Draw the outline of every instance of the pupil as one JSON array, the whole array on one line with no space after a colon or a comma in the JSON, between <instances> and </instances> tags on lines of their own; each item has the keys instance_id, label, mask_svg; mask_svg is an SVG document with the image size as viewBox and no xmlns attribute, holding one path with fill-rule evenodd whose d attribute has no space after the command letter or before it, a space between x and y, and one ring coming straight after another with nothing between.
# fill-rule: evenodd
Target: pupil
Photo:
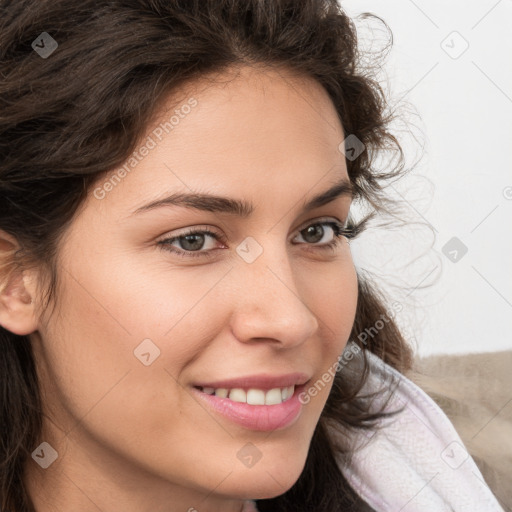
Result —
<instances>
[{"instance_id":1,"label":"pupil","mask_svg":"<svg viewBox=\"0 0 512 512\"><path fill-rule=\"evenodd\" d=\"M316 232L318 236L314 236L312 241L311 239L308 241L315 243L322 239L323 235L323 227L319 225L315 225L309 227L305 230L308 237L312 232L313 234Z\"/></svg>"},{"instance_id":2,"label":"pupil","mask_svg":"<svg viewBox=\"0 0 512 512\"><path fill-rule=\"evenodd\" d=\"M184 250L188 250L192 251L196 249L200 249L202 246L204 239L204 235L198 234L193 234L189 235L185 235L183 238L186 242L181 244ZM192 245L187 247L187 245L191 241ZM195 242L194 244L194 240L195 238Z\"/></svg>"}]
</instances>

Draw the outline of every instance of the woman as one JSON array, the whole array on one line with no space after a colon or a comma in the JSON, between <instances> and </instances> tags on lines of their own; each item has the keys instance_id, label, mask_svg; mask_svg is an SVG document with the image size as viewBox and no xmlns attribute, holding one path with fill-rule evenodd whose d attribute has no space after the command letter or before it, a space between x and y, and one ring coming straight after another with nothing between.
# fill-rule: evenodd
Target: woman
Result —
<instances>
[{"instance_id":1,"label":"woman","mask_svg":"<svg viewBox=\"0 0 512 512\"><path fill-rule=\"evenodd\" d=\"M402 151L387 127L390 120L379 84L358 69L355 27L335 1L218 0L20 1L2 1L1 60L0 258L1 508L12 512L64 510L142 511L346 511L391 510L404 497L386 481L380 467L364 468L365 452L379 453L372 440L400 425L404 434L419 433L404 420L433 406L402 374L411 367L412 354L375 285L355 271L348 241L362 230L369 217L354 225L348 210L357 199L383 213L387 205L382 183L401 174L401 167L377 174L371 163L384 147ZM436 440L456 435L442 414L435 422ZM391 479L400 482L413 466L403 457ZM432 487L429 492L442 504L454 503L449 492ZM502 510L486 488L483 498L490 510ZM459 472L458 483L468 482L469 472ZM402 423L384 423L398 417ZM429 420L441 411L432 409Z\"/></svg>"}]
</instances>

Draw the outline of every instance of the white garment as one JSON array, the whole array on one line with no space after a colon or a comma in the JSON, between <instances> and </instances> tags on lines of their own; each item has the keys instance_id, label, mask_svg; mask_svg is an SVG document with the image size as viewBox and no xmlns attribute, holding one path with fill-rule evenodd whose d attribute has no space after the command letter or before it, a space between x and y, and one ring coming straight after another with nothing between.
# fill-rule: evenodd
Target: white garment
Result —
<instances>
[{"instance_id":1,"label":"white garment","mask_svg":"<svg viewBox=\"0 0 512 512\"><path fill-rule=\"evenodd\" d=\"M253 500L245 500L243 504L243 508L242 512L258 512L257 505L256 507L256 502Z\"/></svg>"},{"instance_id":2,"label":"white garment","mask_svg":"<svg viewBox=\"0 0 512 512\"><path fill-rule=\"evenodd\" d=\"M360 431L354 434L359 447L354 453L352 463L348 469L339 464L341 470L351 485L362 498L378 512L504 512L486 483L475 462L469 454L451 422L442 410L424 391L377 356L366 350L370 363L371 373L364 392L384 388L389 389L392 381L398 384L385 410L395 410L405 403L405 409L397 415L380 421L383 429L366 433ZM378 406L383 401L381 397L373 403ZM336 436L341 434L330 430L331 435Z\"/></svg>"}]
</instances>

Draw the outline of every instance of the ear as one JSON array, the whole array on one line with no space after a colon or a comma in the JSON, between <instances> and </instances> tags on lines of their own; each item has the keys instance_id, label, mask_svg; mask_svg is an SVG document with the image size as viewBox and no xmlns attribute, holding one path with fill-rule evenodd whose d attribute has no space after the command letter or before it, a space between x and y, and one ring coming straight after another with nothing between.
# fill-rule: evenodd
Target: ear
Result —
<instances>
[{"instance_id":1,"label":"ear","mask_svg":"<svg viewBox=\"0 0 512 512\"><path fill-rule=\"evenodd\" d=\"M12 333L19 335L27 335L37 330L38 323L35 311L35 282L33 273L17 269L15 265L15 254L19 247L16 239L0 229L0 325Z\"/></svg>"}]
</instances>

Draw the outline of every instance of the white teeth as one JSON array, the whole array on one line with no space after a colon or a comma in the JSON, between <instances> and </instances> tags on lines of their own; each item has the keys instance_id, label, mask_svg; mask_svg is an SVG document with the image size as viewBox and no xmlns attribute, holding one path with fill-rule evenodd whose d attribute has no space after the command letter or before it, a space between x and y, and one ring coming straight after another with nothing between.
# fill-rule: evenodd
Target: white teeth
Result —
<instances>
[{"instance_id":1,"label":"white teeth","mask_svg":"<svg viewBox=\"0 0 512 512\"><path fill-rule=\"evenodd\" d=\"M228 398L233 401L237 402L246 403L250 405L275 405L287 400L293 395L295 387L291 386L282 388L274 388L265 392L264 390L256 389L250 389L246 391L240 388L235 388L230 390L225 388L217 388L207 387L201 388L203 392L210 395L214 395L221 398Z\"/></svg>"},{"instance_id":2,"label":"white teeth","mask_svg":"<svg viewBox=\"0 0 512 512\"><path fill-rule=\"evenodd\" d=\"M236 402L246 402L247 396L246 392L242 389L236 388L229 391L229 399Z\"/></svg>"},{"instance_id":3,"label":"white teeth","mask_svg":"<svg viewBox=\"0 0 512 512\"><path fill-rule=\"evenodd\" d=\"M215 395L222 398L227 398L228 396L228 390L224 388L219 388L215 390Z\"/></svg>"},{"instance_id":4,"label":"white teeth","mask_svg":"<svg viewBox=\"0 0 512 512\"><path fill-rule=\"evenodd\" d=\"M267 392L265 396L265 404L268 405L273 405L278 404L282 402L282 396L281 389L279 388L275 388L268 391Z\"/></svg>"},{"instance_id":5,"label":"white teeth","mask_svg":"<svg viewBox=\"0 0 512 512\"><path fill-rule=\"evenodd\" d=\"M253 389L251 389L247 391L247 403L251 405L265 405L265 392L261 390Z\"/></svg>"},{"instance_id":6,"label":"white teeth","mask_svg":"<svg viewBox=\"0 0 512 512\"><path fill-rule=\"evenodd\" d=\"M282 400L284 401L291 397L293 395L294 391L294 386L290 386L286 388L283 388L281 392L282 394Z\"/></svg>"}]
</instances>

